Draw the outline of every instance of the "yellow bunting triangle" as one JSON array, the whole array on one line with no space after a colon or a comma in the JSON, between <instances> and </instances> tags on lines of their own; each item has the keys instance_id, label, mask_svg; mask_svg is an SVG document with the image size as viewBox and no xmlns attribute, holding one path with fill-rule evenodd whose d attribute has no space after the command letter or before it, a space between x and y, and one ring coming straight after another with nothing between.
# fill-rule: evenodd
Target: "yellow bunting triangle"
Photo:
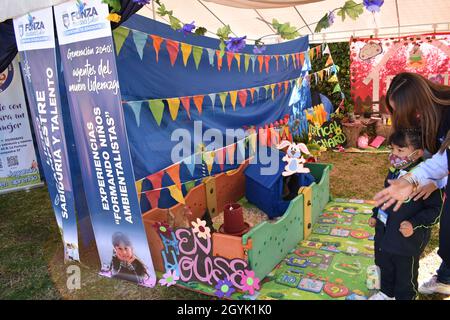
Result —
<instances>
[{"instance_id":1,"label":"yellow bunting triangle","mask_svg":"<svg viewBox=\"0 0 450 320\"><path fill-rule=\"evenodd\" d=\"M136 188L139 201L140 201L142 189L142 184L143 180L138 180L140 181L136 181Z\"/></svg>"},{"instance_id":2,"label":"yellow bunting triangle","mask_svg":"<svg viewBox=\"0 0 450 320\"><path fill-rule=\"evenodd\" d=\"M168 187L170 193L173 199L175 200L179 203L185 204L185 199L184 199L182 191L175 185L172 185Z\"/></svg>"},{"instance_id":3,"label":"yellow bunting triangle","mask_svg":"<svg viewBox=\"0 0 450 320\"><path fill-rule=\"evenodd\" d=\"M321 81L323 81L324 74L324 70L320 70L319 72L318 70L318 75Z\"/></svg>"},{"instance_id":4,"label":"yellow bunting triangle","mask_svg":"<svg viewBox=\"0 0 450 320\"><path fill-rule=\"evenodd\" d=\"M237 53L235 53L234 57L237 62L239 72L240 72L241 60L241 54Z\"/></svg>"},{"instance_id":5,"label":"yellow bunting triangle","mask_svg":"<svg viewBox=\"0 0 450 320\"><path fill-rule=\"evenodd\" d=\"M256 149L257 135L258 134L254 133L249 136L249 142L251 149L253 153L256 153Z\"/></svg>"},{"instance_id":6,"label":"yellow bunting triangle","mask_svg":"<svg viewBox=\"0 0 450 320\"><path fill-rule=\"evenodd\" d=\"M214 161L215 153L216 152L213 151L209 152L205 152L204 155L204 160L207 166L208 172L208 174L211 174L212 169Z\"/></svg>"},{"instance_id":7,"label":"yellow bunting triangle","mask_svg":"<svg viewBox=\"0 0 450 320\"><path fill-rule=\"evenodd\" d=\"M234 111L236 107L236 105L238 92L236 91L231 91L229 92L230 94L231 102L233 109Z\"/></svg>"},{"instance_id":8,"label":"yellow bunting triangle","mask_svg":"<svg viewBox=\"0 0 450 320\"><path fill-rule=\"evenodd\" d=\"M184 66L187 66L187 63L192 52L192 45L190 45L185 43L181 43L181 49L183 57Z\"/></svg>"},{"instance_id":9,"label":"yellow bunting triangle","mask_svg":"<svg viewBox=\"0 0 450 320\"><path fill-rule=\"evenodd\" d=\"M179 98L172 98L167 100L169 107L169 109L172 120L176 120L178 112L180 106L180 102Z\"/></svg>"},{"instance_id":10,"label":"yellow bunting triangle","mask_svg":"<svg viewBox=\"0 0 450 320\"><path fill-rule=\"evenodd\" d=\"M272 93L272 100L276 99L275 98L275 88L276 84L271 84L270 86Z\"/></svg>"},{"instance_id":11,"label":"yellow bunting triangle","mask_svg":"<svg viewBox=\"0 0 450 320\"><path fill-rule=\"evenodd\" d=\"M225 111L225 107L226 101L228 94L228 92L221 92L223 93L219 93L219 97L222 104L222 107L224 113Z\"/></svg>"},{"instance_id":12,"label":"yellow bunting triangle","mask_svg":"<svg viewBox=\"0 0 450 320\"><path fill-rule=\"evenodd\" d=\"M336 75L335 74L327 80L329 81L327 82L338 82L338 79Z\"/></svg>"}]
</instances>

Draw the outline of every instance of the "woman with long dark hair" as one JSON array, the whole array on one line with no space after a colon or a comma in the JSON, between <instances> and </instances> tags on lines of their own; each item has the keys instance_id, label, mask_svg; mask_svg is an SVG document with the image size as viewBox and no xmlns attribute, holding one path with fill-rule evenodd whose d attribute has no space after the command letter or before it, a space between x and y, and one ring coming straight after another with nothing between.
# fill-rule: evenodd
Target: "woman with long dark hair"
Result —
<instances>
[{"instance_id":1,"label":"woman with long dark hair","mask_svg":"<svg viewBox=\"0 0 450 320\"><path fill-rule=\"evenodd\" d=\"M420 75L406 72L397 75L393 80L386 94L386 104L392 116L394 130L421 128L423 146L434 156L423 163L406 175L397 180L389 181L390 186L379 192L374 198L383 210L395 205L394 211L398 210L404 201L428 196L435 187L437 180L448 178L450 163L450 87L434 83ZM446 183L446 198L440 218L439 247L438 254L443 260L436 276L421 286L418 290L425 294L435 293L450 294L450 185Z\"/></svg>"}]
</instances>

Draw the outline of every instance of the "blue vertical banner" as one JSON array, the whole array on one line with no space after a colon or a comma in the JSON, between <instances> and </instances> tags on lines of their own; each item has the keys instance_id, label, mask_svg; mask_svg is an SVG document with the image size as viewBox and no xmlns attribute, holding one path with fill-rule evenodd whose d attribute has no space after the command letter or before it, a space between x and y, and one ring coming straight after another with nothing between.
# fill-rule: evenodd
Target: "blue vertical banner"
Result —
<instances>
[{"instance_id":1,"label":"blue vertical banner","mask_svg":"<svg viewBox=\"0 0 450 320\"><path fill-rule=\"evenodd\" d=\"M73 191L62 117L61 113L60 96L56 65L55 43L52 7L28 13L21 17L14 19L14 27L17 44L20 56L26 91L30 107L31 116L43 169L49 193L59 229L63 239L65 252L64 256L66 262L71 260L79 261L77 222L76 217Z\"/></svg>"},{"instance_id":2,"label":"blue vertical banner","mask_svg":"<svg viewBox=\"0 0 450 320\"><path fill-rule=\"evenodd\" d=\"M152 287L157 283L139 205L122 106L110 22L106 19L109 13L108 7L99 0L85 0L81 1L70 1L54 7L55 17L67 92L73 127L80 164L82 168L82 177L97 246L101 262L101 274L132 281L144 286Z\"/></svg>"}]
</instances>

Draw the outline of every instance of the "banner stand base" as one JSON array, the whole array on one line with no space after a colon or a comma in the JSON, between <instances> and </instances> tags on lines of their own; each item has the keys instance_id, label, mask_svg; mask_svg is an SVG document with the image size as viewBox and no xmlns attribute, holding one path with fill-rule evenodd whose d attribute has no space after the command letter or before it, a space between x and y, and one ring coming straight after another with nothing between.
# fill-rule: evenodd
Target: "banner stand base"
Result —
<instances>
[{"instance_id":1,"label":"banner stand base","mask_svg":"<svg viewBox=\"0 0 450 320\"><path fill-rule=\"evenodd\" d=\"M42 182L32 185L20 187L0 191L0 195L2 195L18 191L25 191L27 192L31 190L32 189L42 187L46 184L43 182Z\"/></svg>"}]
</instances>

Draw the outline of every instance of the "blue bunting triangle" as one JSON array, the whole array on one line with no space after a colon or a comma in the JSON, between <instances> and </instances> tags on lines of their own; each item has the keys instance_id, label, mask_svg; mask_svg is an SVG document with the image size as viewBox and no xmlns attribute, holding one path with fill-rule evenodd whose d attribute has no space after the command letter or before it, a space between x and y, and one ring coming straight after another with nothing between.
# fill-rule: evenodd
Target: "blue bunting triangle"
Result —
<instances>
[{"instance_id":1,"label":"blue bunting triangle","mask_svg":"<svg viewBox=\"0 0 450 320\"><path fill-rule=\"evenodd\" d=\"M133 40L135 44L137 51L142 61L143 57L143 53L144 49L148 36L148 35L144 33L139 31L134 30L132 31L133 35Z\"/></svg>"},{"instance_id":2,"label":"blue bunting triangle","mask_svg":"<svg viewBox=\"0 0 450 320\"><path fill-rule=\"evenodd\" d=\"M192 177L194 176L195 166L195 155L193 155L183 160L183 162L187 167Z\"/></svg>"},{"instance_id":3,"label":"blue bunting triangle","mask_svg":"<svg viewBox=\"0 0 450 320\"><path fill-rule=\"evenodd\" d=\"M214 59L216 52L214 49L208 48L206 49L208 53L209 61L210 65L214 67Z\"/></svg>"},{"instance_id":4,"label":"blue bunting triangle","mask_svg":"<svg viewBox=\"0 0 450 320\"><path fill-rule=\"evenodd\" d=\"M138 101L131 101L126 103L128 103L128 104L131 108L134 114L136 121L138 127L140 127L140 117L142 106L142 102Z\"/></svg>"}]
</instances>

